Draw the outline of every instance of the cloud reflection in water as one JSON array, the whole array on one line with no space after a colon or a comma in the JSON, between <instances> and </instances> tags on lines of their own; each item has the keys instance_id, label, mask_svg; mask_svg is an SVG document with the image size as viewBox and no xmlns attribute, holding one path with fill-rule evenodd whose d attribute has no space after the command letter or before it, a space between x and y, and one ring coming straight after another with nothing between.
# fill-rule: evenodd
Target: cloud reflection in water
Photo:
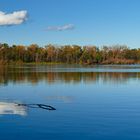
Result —
<instances>
[{"instance_id":1,"label":"cloud reflection in water","mask_svg":"<svg viewBox=\"0 0 140 140\"><path fill-rule=\"evenodd\" d=\"M43 104L23 104L8 102L0 102L0 115L15 115L26 116L27 114L27 110L28 108L39 109L47 110L51 111L52 110L56 110L55 108L49 105Z\"/></svg>"},{"instance_id":2,"label":"cloud reflection in water","mask_svg":"<svg viewBox=\"0 0 140 140\"><path fill-rule=\"evenodd\" d=\"M27 114L27 108L24 106L19 106L19 105L15 103L5 102L0 102L0 115L15 115L26 116Z\"/></svg>"}]
</instances>

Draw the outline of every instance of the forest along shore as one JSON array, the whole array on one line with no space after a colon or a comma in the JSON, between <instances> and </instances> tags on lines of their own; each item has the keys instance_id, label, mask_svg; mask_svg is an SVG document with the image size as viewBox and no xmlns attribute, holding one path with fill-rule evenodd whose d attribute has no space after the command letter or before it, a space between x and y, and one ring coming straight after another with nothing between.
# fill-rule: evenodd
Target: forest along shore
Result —
<instances>
[{"instance_id":1,"label":"forest along shore","mask_svg":"<svg viewBox=\"0 0 140 140\"><path fill-rule=\"evenodd\" d=\"M140 48L136 49L131 49L124 45L105 46L101 47L91 46L68 45L61 46L53 45L50 44L43 47L38 46L37 44L33 44L28 46L20 45L15 45L9 46L8 44L4 43L5 44L0 44L0 63L1 65L12 64L22 64L26 63L35 64L57 64L61 63L70 64L88 64L86 65L95 64L140 64Z\"/></svg>"}]
</instances>

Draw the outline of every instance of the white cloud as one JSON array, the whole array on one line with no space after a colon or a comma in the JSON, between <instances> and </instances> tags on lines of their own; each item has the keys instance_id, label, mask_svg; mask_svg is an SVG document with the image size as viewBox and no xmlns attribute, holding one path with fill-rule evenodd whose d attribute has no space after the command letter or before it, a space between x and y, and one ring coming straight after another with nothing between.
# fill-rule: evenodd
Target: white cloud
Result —
<instances>
[{"instance_id":1,"label":"white cloud","mask_svg":"<svg viewBox=\"0 0 140 140\"><path fill-rule=\"evenodd\" d=\"M0 11L0 26L5 26L16 25L21 24L25 21L27 20L27 11L25 10L21 10L23 11L16 11L12 13L7 14L7 13Z\"/></svg>"},{"instance_id":2,"label":"white cloud","mask_svg":"<svg viewBox=\"0 0 140 140\"><path fill-rule=\"evenodd\" d=\"M73 24L66 24L68 25L60 26L51 26L47 27L47 31L60 31L71 30L75 28Z\"/></svg>"}]
</instances>

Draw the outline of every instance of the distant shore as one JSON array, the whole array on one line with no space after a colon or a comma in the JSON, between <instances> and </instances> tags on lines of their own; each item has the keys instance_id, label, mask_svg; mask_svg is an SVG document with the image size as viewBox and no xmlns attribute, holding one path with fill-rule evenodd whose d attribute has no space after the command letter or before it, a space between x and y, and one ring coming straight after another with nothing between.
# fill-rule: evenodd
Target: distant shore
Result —
<instances>
[{"instance_id":1,"label":"distant shore","mask_svg":"<svg viewBox=\"0 0 140 140\"><path fill-rule=\"evenodd\" d=\"M87 63L83 64L85 63L79 64L81 63L77 64L79 63L64 63L50 62L32 62L26 63L28 62L24 63L26 62L0 62L0 66L16 65L63 65L61 64L66 65L83 65L87 66L98 65L135 65L140 64L140 63L99 63L89 64Z\"/></svg>"},{"instance_id":2,"label":"distant shore","mask_svg":"<svg viewBox=\"0 0 140 140\"><path fill-rule=\"evenodd\" d=\"M18 45L14 45L10 46L8 44L4 43L5 44L0 44L0 65L4 65L11 64L15 65L26 64L75 64L90 65L94 65L123 64L140 64L140 49L131 49L126 46L122 45L106 46L101 47L91 46L86 46L70 45L58 46L52 45L50 44L43 47L39 47L37 44L33 44L29 46Z\"/></svg>"}]
</instances>

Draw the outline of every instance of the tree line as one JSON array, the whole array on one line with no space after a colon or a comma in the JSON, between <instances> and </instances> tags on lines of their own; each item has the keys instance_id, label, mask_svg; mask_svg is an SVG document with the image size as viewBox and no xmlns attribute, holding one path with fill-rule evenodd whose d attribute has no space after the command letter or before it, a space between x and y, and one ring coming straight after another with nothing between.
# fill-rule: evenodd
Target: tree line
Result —
<instances>
[{"instance_id":1,"label":"tree line","mask_svg":"<svg viewBox=\"0 0 140 140\"><path fill-rule=\"evenodd\" d=\"M26 63L57 63L78 64L131 64L140 63L140 48L136 49L131 49L124 45L105 46L98 48L100 47L92 46L88 46L70 45L58 46L50 44L43 47L41 47L36 44L32 44L28 46L20 45L15 45L9 46L8 44L4 43L0 45L0 64L8 64L15 63L19 64Z\"/></svg>"}]
</instances>

